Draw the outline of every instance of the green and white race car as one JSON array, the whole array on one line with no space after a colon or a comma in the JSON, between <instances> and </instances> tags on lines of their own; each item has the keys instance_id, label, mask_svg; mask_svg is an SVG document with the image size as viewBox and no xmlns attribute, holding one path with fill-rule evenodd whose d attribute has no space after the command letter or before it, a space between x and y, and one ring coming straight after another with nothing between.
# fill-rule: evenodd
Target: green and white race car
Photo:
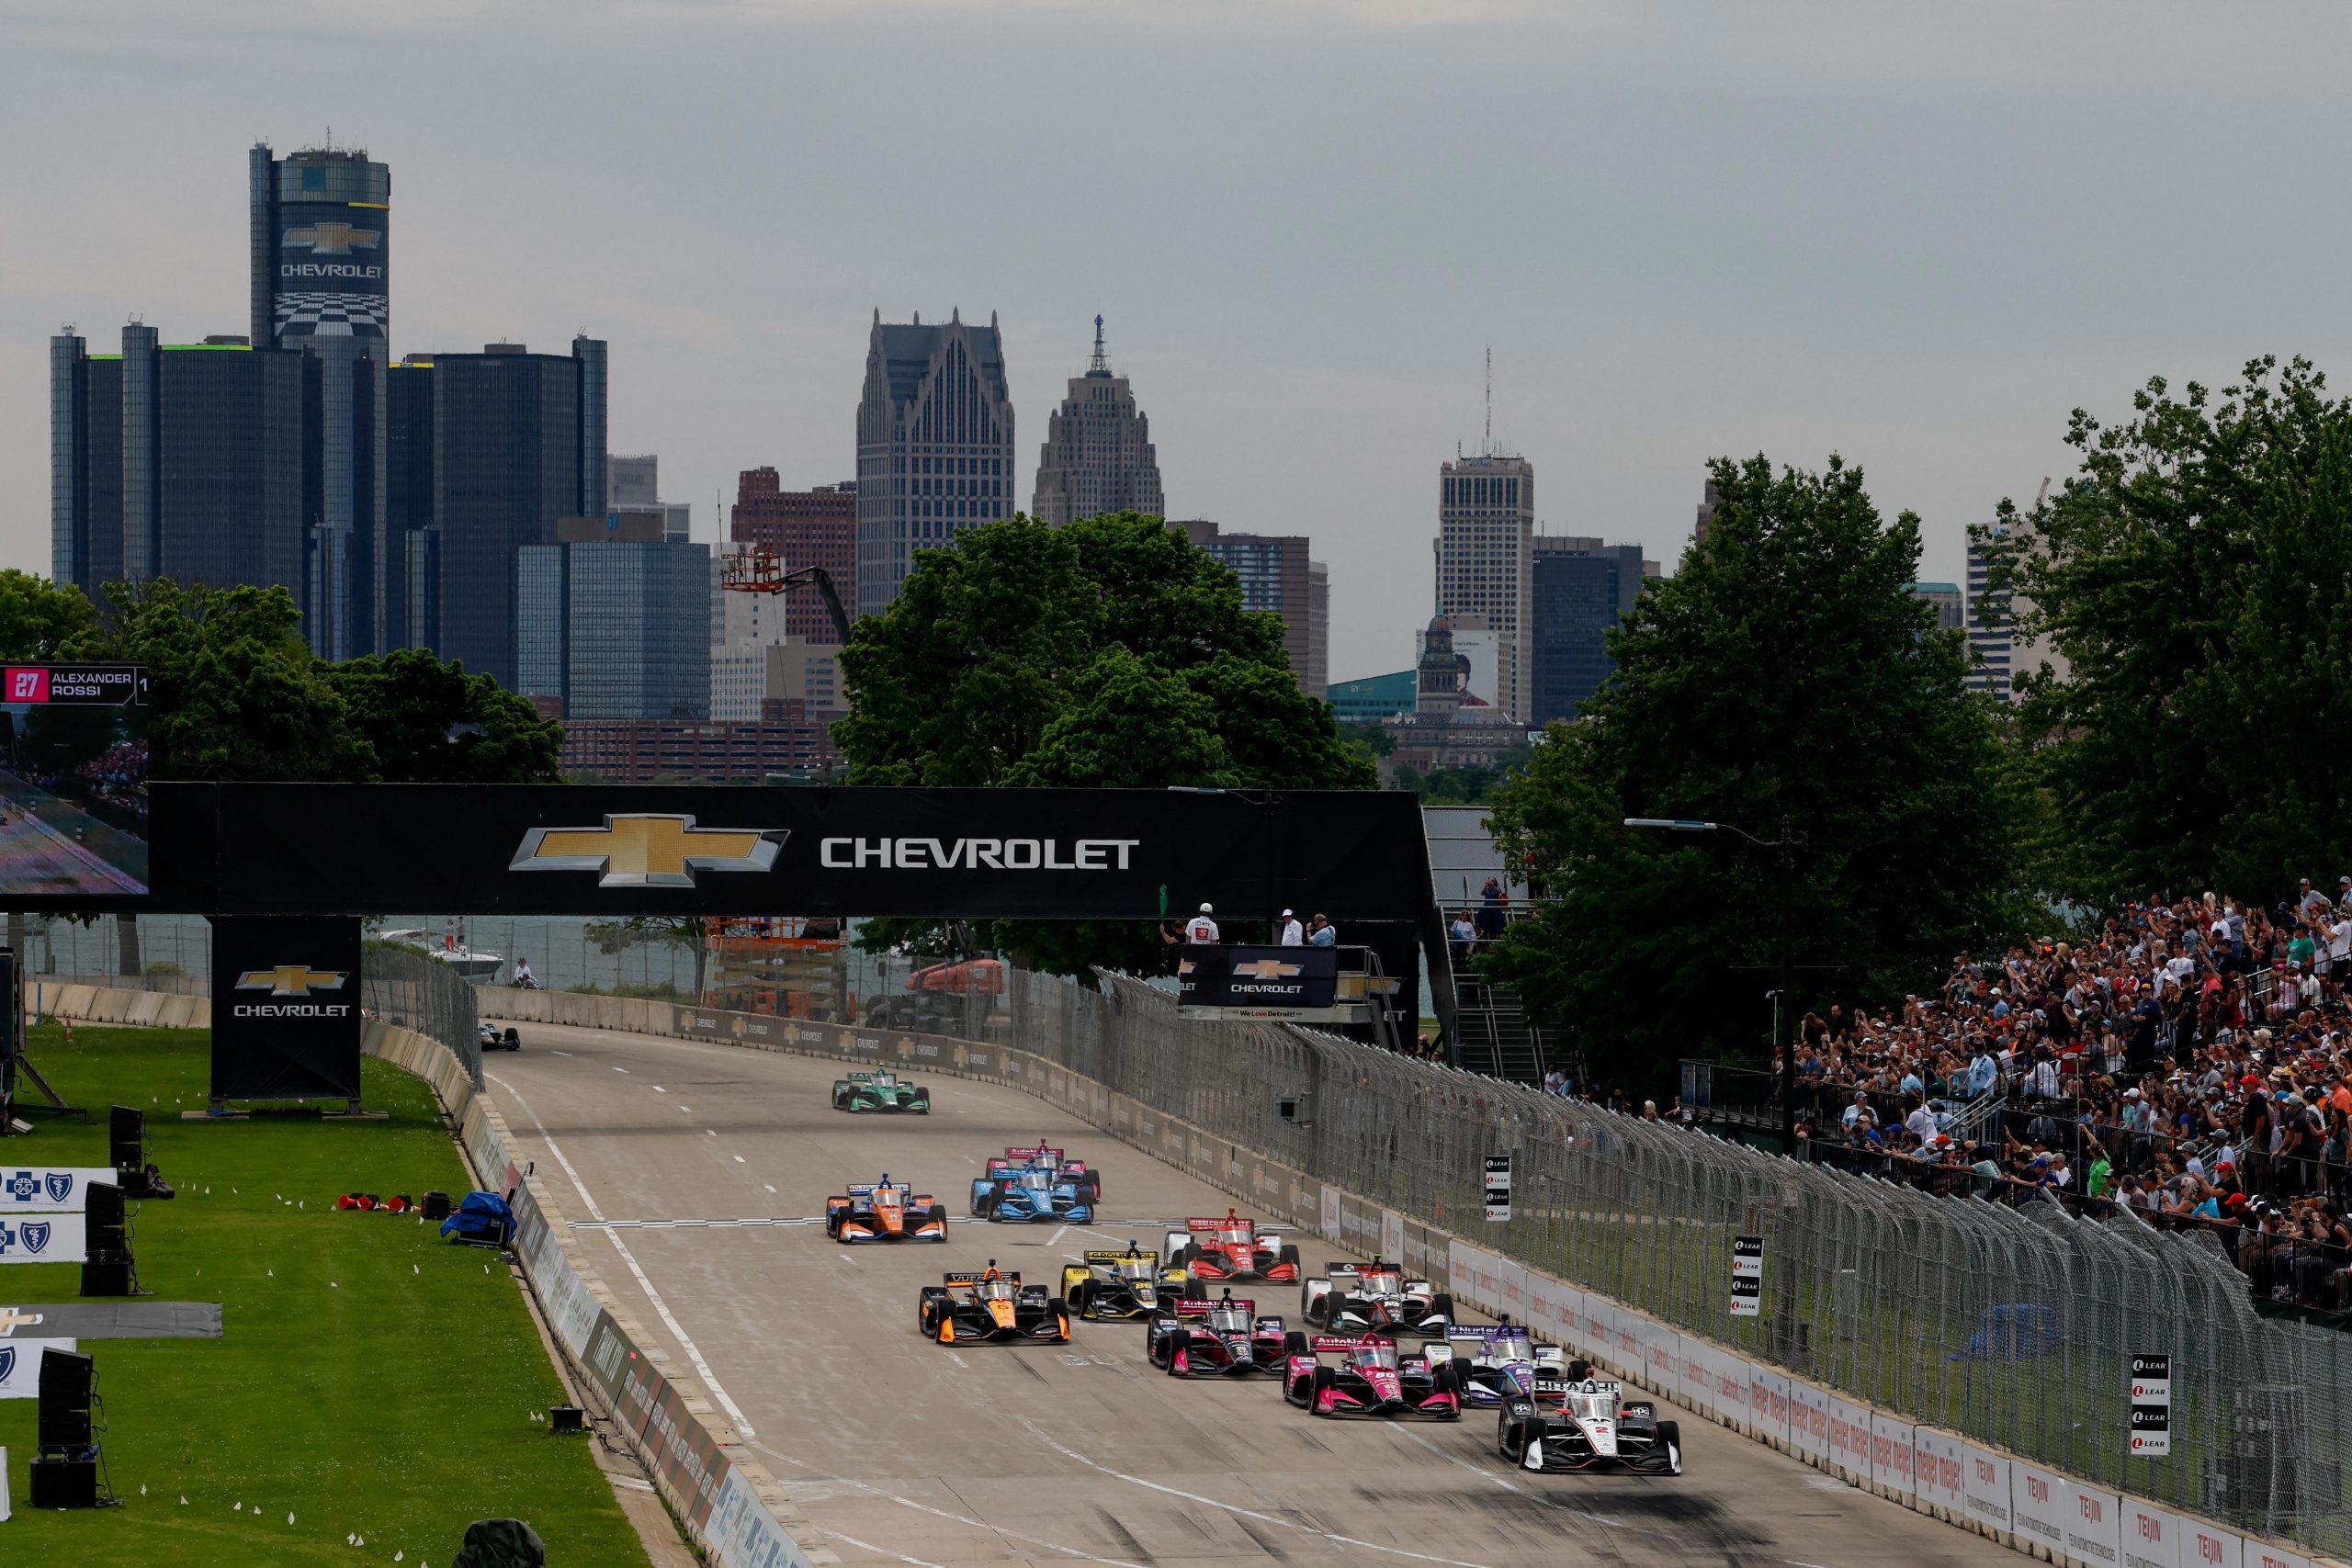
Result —
<instances>
[{"instance_id":1,"label":"green and white race car","mask_svg":"<svg viewBox=\"0 0 2352 1568\"><path fill-rule=\"evenodd\" d=\"M846 1078L835 1081L832 1087L832 1108L851 1111L879 1111L928 1114L932 1107L928 1087L900 1082L891 1072L851 1073Z\"/></svg>"}]
</instances>

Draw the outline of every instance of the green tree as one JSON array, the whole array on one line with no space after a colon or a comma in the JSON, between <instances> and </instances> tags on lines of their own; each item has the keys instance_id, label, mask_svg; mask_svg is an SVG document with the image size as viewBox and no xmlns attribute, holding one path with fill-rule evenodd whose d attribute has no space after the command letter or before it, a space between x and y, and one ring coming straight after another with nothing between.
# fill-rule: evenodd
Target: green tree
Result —
<instances>
[{"instance_id":1,"label":"green tree","mask_svg":"<svg viewBox=\"0 0 2352 1568\"><path fill-rule=\"evenodd\" d=\"M2027 515L2007 502L1975 539L1996 557L1996 584L2018 590L2018 633L2045 638L2064 660L2019 677L2019 726L2036 740L2032 774L2066 832L2051 837L2040 870L2055 891L2088 903L2215 886L2256 897L2352 863L2352 783L2339 761L2352 742L2352 401L2332 396L2310 363L2259 358L2219 395L2192 381L2177 395L2159 378L2135 393L2131 418L2110 426L2076 409L2065 439L2081 454L2079 473Z\"/></svg>"},{"instance_id":2,"label":"green tree","mask_svg":"<svg viewBox=\"0 0 2352 1568\"><path fill-rule=\"evenodd\" d=\"M39 576L12 569L0 571L0 659L24 663L90 658L96 644L97 622L95 608L76 586L60 586Z\"/></svg>"},{"instance_id":3,"label":"green tree","mask_svg":"<svg viewBox=\"0 0 2352 1568\"><path fill-rule=\"evenodd\" d=\"M541 718L527 699L502 689L491 675L467 672L460 662L444 663L424 649L410 649L322 666L329 685L345 699L348 723L374 750L376 778L382 782L498 783L559 782L562 728L558 722Z\"/></svg>"},{"instance_id":4,"label":"green tree","mask_svg":"<svg viewBox=\"0 0 2352 1568\"><path fill-rule=\"evenodd\" d=\"M1936 629L1932 607L1908 592L1920 550L1917 517L1883 521L1856 470L1833 457L1825 472L1779 471L1761 457L1711 465L1720 499L1713 525L1672 577L1648 585L1609 644L1616 669L1576 725L1554 724L1526 766L1495 789L1490 818L1498 845L1556 897L1499 943L1485 965L1543 1013L1573 1028L1589 1060L1603 1074L1659 1081L1679 1056L1760 1052L1768 1034L1777 937L1777 859L1734 838L1627 830L1626 816L1711 818L1774 839L1783 819L1807 841L1795 903L1800 1006L1826 996L1881 998L1929 986L1956 952L2008 933L2022 917L2012 880L2008 779L1989 702L1966 693L1962 637Z\"/></svg>"},{"instance_id":5,"label":"green tree","mask_svg":"<svg viewBox=\"0 0 2352 1568\"><path fill-rule=\"evenodd\" d=\"M419 649L334 663L315 660L300 634L300 613L284 587L217 588L160 581L107 586L109 626L81 639L88 656L141 663L149 668L151 774L163 780L490 783L555 781L562 730L485 675L471 675Z\"/></svg>"},{"instance_id":6,"label":"green tree","mask_svg":"<svg viewBox=\"0 0 2352 1568\"><path fill-rule=\"evenodd\" d=\"M1023 515L969 530L950 547L923 551L892 605L858 622L841 660L854 711L832 731L855 783L1009 786L1369 788L1377 781L1366 753L1340 736L1329 705L1301 694L1283 652L1280 617L1245 610L1237 574L1157 518L1126 513L1051 528ZM1095 926L1000 922L977 937L1068 973L1099 962L1148 973L1170 968L1174 955L1149 924ZM875 922L868 934L874 944L930 943L934 934L917 922Z\"/></svg>"}]
</instances>

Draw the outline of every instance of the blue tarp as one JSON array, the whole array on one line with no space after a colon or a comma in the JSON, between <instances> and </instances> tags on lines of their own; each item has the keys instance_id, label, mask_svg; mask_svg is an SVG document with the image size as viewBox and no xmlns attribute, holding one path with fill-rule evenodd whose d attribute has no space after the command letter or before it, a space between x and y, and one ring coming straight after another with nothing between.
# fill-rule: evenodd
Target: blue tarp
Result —
<instances>
[{"instance_id":1,"label":"blue tarp","mask_svg":"<svg viewBox=\"0 0 2352 1568\"><path fill-rule=\"evenodd\" d=\"M503 1197L491 1191L469 1191L440 1228L442 1236L462 1241L479 1241L502 1245L514 1235L514 1220L511 1208Z\"/></svg>"}]
</instances>

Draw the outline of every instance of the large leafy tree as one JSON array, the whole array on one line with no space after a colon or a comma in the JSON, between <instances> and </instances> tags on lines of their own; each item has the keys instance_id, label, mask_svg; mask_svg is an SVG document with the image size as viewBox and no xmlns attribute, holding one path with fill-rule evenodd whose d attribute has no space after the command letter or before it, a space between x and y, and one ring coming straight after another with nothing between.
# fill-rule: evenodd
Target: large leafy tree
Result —
<instances>
[{"instance_id":1,"label":"large leafy tree","mask_svg":"<svg viewBox=\"0 0 2352 1568\"><path fill-rule=\"evenodd\" d=\"M2153 379L2134 395L2131 417L2109 425L2076 409L2066 439L2081 454L2079 472L2026 515L2005 502L1995 525L1975 532L2018 594L2018 630L2061 656L2019 679L2021 727L2036 739L2036 776L2064 829L2040 869L2053 888L2086 902L2217 886L2254 895L2352 863L2352 401L2329 396L2324 378L2305 360L2249 362L2237 384L2219 392Z\"/></svg>"},{"instance_id":2,"label":"large leafy tree","mask_svg":"<svg viewBox=\"0 0 2352 1568\"><path fill-rule=\"evenodd\" d=\"M1057 530L1023 515L966 532L952 547L923 552L890 608L859 622L841 659L854 711L833 729L855 783L1001 786L1368 788L1376 782L1367 754L1340 737L1329 705L1303 694L1286 663L1279 616L1245 610L1237 575L1159 519L1126 513L1076 522ZM1146 972L1167 969L1173 956L1149 925L1004 923L977 936L1069 973L1099 963ZM901 922L876 922L876 940L935 948L937 933Z\"/></svg>"},{"instance_id":3,"label":"large leafy tree","mask_svg":"<svg viewBox=\"0 0 2352 1568\"><path fill-rule=\"evenodd\" d=\"M108 587L110 626L83 641L85 654L147 665L151 688L151 773L162 780L492 783L556 781L562 730L485 675L472 675L420 649L332 663L313 659L300 632L300 613L284 587L211 587L161 581Z\"/></svg>"},{"instance_id":4,"label":"large leafy tree","mask_svg":"<svg viewBox=\"0 0 2352 1568\"><path fill-rule=\"evenodd\" d=\"M1676 576L1650 584L1609 642L1616 669L1575 725L1555 724L1525 769L1497 785L1489 821L1514 864L1523 854L1553 901L1513 930L1485 964L1554 1022L1568 1026L1594 1070L1620 1077L1662 1080L1678 1056L1758 1054L1768 1037L1778 932L1779 860L1731 834L1660 833L1623 828L1625 817L1705 818L1777 840L1783 825L1804 840L1793 900L1799 1006L1829 996L1881 998L1927 987L1956 951L2004 934L2020 919L2010 880L2009 781L1989 703L1964 691L1965 656L1960 634L1938 630L1932 607L1908 592L1920 551L1916 516L1881 517L1858 470L1833 457L1822 473L1774 468L1762 456L1711 465L1720 499L1708 537L1691 547Z\"/></svg>"}]
</instances>

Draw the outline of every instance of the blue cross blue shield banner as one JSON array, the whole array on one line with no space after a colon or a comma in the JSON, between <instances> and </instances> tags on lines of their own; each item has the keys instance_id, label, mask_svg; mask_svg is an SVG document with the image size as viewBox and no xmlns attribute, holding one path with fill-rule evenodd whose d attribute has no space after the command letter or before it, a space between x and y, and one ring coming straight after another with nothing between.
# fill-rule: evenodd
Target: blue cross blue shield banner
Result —
<instances>
[{"instance_id":1,"label":"blue cross blue shield banner","mask_svg":"<svg viewBox=\"0 0 2352 1568\"><path fill-rule=\"evenodd\" d=\"M0 1265L18 1263L77 1263L86 1260L86 1217L79 1213L56 1213L40 1215L0 1214Z\"/></svg>"},{"instance_id":2,"label":"blue cross blue shield banner","mask_svg":"<svg viewBox=\"0 0 2352 1568\"><path fill-rule=\"evenodd\" d=\"M102 1168L25 1168L0 1164L0 1214L25 1213L84 1212L86 1208L86 1188L93 1183L114 1183L117 1179L114 1171Z\"/></svg>"}]
</instances>

